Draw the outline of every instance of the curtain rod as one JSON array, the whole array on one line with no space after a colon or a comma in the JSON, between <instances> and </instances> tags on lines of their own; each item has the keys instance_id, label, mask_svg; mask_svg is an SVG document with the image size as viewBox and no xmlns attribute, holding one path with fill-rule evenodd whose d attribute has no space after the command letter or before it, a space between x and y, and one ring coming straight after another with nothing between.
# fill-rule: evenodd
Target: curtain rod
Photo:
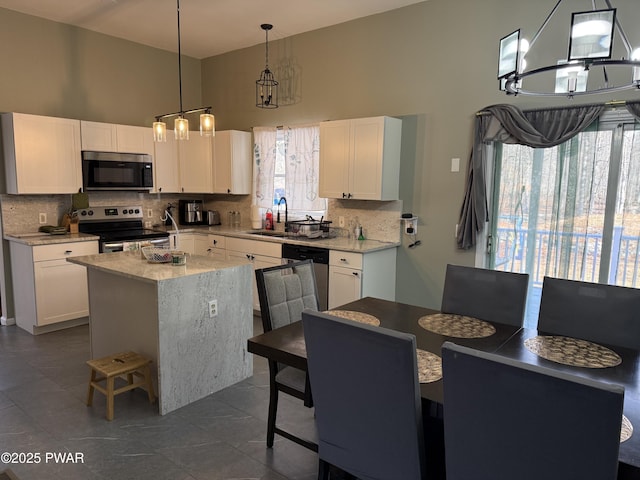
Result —
<instances>
[{"instance_id":1,"label":"curtain rod","mask_svg":"<svg viewBox=\"0 0 640 480\"><path fill-rule=\"evenodd\" d=\"M614 100L612 101L606 102L602 105L609 107L625 106L628 103L636 103L622 100ZM477 112L476 111L475 116L480 116L491 115L491 112L485 110L481 110ZM594 104L586 104L584 105L577 105L573 107L581 107L588 106ZM558 109L565 108L567 107L550 107L547 109ZM540 109L545 111L545 108Z\"/></svg>"}]
</instances>

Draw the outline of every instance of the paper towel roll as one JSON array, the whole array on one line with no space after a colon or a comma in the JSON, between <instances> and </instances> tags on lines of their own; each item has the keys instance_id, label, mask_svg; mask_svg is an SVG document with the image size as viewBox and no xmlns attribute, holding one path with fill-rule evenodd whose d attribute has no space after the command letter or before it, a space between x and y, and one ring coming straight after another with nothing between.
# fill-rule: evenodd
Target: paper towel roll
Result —
<instances>
[{"instance_id":1,"label":"paper towel roll","mask_svg":"<svg viewBox=\"0 0 640 480\"><path fill-rule=\"evenodd\" d=\"M261 229L262 227L262 216L260 207L256 205L252 205L251 208L251 216L252 228L257 229Z\"/></svg>"}]
</instances>

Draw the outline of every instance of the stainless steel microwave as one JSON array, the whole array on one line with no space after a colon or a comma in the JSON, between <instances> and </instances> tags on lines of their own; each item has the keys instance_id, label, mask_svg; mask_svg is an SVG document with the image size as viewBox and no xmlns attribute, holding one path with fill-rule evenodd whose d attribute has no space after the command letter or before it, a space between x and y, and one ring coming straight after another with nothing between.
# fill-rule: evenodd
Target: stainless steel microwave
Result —
<instances>
[{"instance_id":1,"label":"stainless steel microwave","mask_svg":"<svg viewBox=\"0 0 640 480\"><path fill-rule=\"evenodd\" d=\"M151 155L143 154L108 152L82 151L82 165L83 187L84 191L109 190L120 190L147 191L153 188L153 171Z\"/></svg>"}]
</instances>

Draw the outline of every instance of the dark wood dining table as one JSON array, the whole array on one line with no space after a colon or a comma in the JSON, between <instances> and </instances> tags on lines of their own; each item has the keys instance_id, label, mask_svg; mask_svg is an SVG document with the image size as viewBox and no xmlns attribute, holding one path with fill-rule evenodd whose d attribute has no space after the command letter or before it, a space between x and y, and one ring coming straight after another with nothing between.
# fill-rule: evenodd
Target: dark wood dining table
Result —
<instances>
[{"instance_id":1,"label":"dark wood dining table","mask_svg":"<svg viewBox=\"0 0 640 480\"><path fill-rule=\"evenodd\" d=\"M397 302L368 297L338 307L336 310L346 310L366 313L374 316L380 320L380 326L415 335L417 348L440 355L442 344L447 341L479 350L519 360L526 363L541 365L554 369L568 372L581 376L606 382L619 384L625 387L624 414L636 429L640 429L640 389L639 385L640 365L640 352L616 347L609 347L622 357L622 363L615 367L597 369L566 366L544 359L529 351L524 344L525 340L539 334L537 330L525 329L519 327L490 322L495 329L495 334L482 338L456 338L434 333L421 327L418 322L421 317L440 312L430 309ZM257 355L305 370L307 366L305 341L301 322L294 323L254 337L248 340L248 351ZM640 478L640 432L636 431L627 441L621 443L619 457L621 464L621 469L627 472L626 478ZM420 384L422 400L443 406L443 381L438 381Z\"/></svg>"}]
</instances>

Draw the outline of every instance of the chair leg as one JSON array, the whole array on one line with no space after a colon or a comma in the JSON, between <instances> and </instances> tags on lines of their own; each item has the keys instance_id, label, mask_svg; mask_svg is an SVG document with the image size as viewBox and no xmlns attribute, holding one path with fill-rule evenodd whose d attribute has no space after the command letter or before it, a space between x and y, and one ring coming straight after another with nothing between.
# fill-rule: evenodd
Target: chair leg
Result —
<instances>
[{"instance_id":1,"label":"chair leg","mask_svg":"<svg viewBox=\"0 0 640 480\"><path fill-rule=\"evenodd\" d=\"M106 387L107 395L106 393L107 401L107 406L106 417L109 421L113 420L114 414L114 382L115 378L112 376L107 378L106 383L107 381L107 389Z\"/></svg>"},{"instance_id":2,"label":"chair leg","mask_svg":"<svg viewBox=\"0 0 640 480\"><path fill-rule=\"evenodd\" d=\"M318 480L329 480L330 466L330 464L325 461L321 459L319 459L318 476Z\"/></svg>"},{"instance_id":3,"label":"chair leg","mask_svg":"<svg viewBox=\"0 0 640 480\"><path fill-rule=\"evenodd\" d=\"M88 406L92 406L92 404L94 393L94 389L93 384L97 376L97 374L95 370L91 369L90 379L89 383L88 390L86 405Z\"/></svg>"},{"instance_id":4,"label":"chair leg","mask_svg":"<svg viewBox=\"0 0 640 480\"><path fill-rule=\"evenodd\" d=\"M272 382L270 385L270 396L268 412L267 433L267 447L272 448L274 443L276 420L278 401L278 391L276 385Z\"/></svg>"}]
</instances>

